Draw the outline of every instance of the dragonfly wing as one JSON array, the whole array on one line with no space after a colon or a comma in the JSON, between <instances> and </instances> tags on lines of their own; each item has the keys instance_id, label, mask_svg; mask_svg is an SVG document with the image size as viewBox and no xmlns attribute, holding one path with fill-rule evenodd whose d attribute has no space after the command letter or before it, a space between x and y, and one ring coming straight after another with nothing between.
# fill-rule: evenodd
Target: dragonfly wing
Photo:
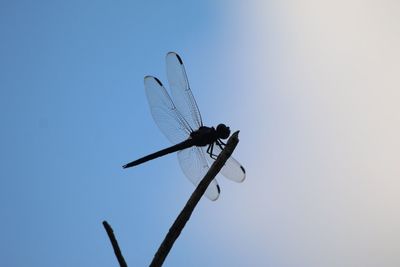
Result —
<instances>
[{"instance_id":1,"label":"dragonfly wing","mask_svg":"<svg viewBox=\"0 0 400 267\"><path fill-rule=\"evenodd\" d=\"M180 151L177 153L179 162L183 172L196 187L203 178L208 171L209 170L209 166L203 151L198 147L194 146ZM209 199L214 201L218 198L220 191L217 181L214 179L210 184L206 190L205 194Z\"/></svg>"},{"instance_id":2,"label":"dragonfly wing","mask_svg":"<svg viewBox=\"0 0 400 267\"><path fill-rule=\"evenodd\" d=\"M222 175L231 180L237 182L243 182L245 179L246 174L244 168L236 159L231 156L228 159L222 168L220 172ZM207 160L212 164L215 160L216 159L211 158L207 152L206 151L207 147L203 147L202 149L206 155ZM218 155L222 152L221 148L215 144L213 150L213 154Z\"/></svg>"},{"instance_id":3,"label":"dragonfly wing","mask_svg":"<svg viewBox=\"0 0 400 267\"><path fill-rule=\"evenodd\" d=\"M168 93L165 88L162 84L157 78L150 76L146 76L144 79L144 85L146 94L150 108L152 116L155 122L158 126L163 134L173 143L178 143L188 138L190 134L191 130L190 126L183 116L177 109Z\"/></svg>"},{"instance_id":4,"label":"dragonfly wing","mask_svg":"<svg viewBox=\"0 0 400 267\"><path fill-rule=\"evenodd\" d=\"M173 52L169 52L166 57L166 61L167 75L170 87L171 93L172 98L177 108L182 115L189 124L192 130L196 130L202 126L203 126L201 116L197 104L190 88L184 65L182 60L179 55Z\"/></svg>"}]
</instances>

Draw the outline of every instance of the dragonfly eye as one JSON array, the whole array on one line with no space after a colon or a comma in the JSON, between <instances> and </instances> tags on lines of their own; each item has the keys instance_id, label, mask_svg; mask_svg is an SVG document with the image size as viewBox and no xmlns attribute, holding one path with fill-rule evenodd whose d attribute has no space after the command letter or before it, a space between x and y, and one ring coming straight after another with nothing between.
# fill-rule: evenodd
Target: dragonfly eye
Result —
<instances>
[{"instance_id":1,"label":"dragonfly eye","mask_svg":"<svg viewBox=\"0 0 400 267\"><path fill-rule=\"evenodd\" d=\"M217 135L218 133L219 138L223 139L227 139L229 137L230 133L230 128L223 124L219 124L216 129Z\"/></svg>"}]
</instances>

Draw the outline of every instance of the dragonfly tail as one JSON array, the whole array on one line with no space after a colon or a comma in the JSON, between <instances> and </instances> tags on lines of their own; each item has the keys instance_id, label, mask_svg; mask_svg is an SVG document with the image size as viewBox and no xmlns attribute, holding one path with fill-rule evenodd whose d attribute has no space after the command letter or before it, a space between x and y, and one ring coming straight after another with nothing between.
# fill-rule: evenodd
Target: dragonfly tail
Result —
<instances>
[{"instance_id":1,"label":"dragonfly tail","mask_svg":"<svg viewBox=\"0 0 400 267\"><path fill-rule=\"evenodd\" d=\"M175 145L159 151L146 156L126 164L122 166L124 169L139 165L153 159L172 153L176 152L183 149L190 147L194 145L192 139L188 139L176 145Z\"/></svg>"}]
</instances>

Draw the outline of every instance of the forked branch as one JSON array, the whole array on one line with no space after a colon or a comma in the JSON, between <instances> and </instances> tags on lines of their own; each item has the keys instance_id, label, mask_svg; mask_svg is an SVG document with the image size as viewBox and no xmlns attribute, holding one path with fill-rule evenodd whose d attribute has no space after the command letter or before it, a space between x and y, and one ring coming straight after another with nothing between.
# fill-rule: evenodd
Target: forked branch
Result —
<instances>
[{"instance_id":1,"label":"forked branch","mask_svg":"<svg viewBox=\"0 0 400 267\"><path fill-rule=\"evenodd\" d=\"M201 198L212 181L222 168L229 157L231 156L239 141L238 137L239 131L236 131L229 139L225 147L211 166L209 170L190 197L185 206L178 216L161 244L152 261L149 267L158 267L162 265L176 240L179 236ZM121 267L128 267L123 257L118 244L111 227L105 220L103 224L108 235L119 263Z\"/></svg>"}]
</instances>

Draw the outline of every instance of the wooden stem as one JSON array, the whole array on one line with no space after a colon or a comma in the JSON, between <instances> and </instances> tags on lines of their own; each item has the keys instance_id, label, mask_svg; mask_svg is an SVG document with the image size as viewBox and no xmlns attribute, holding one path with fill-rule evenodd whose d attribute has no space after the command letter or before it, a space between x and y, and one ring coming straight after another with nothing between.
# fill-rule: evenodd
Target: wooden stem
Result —
<instances>
[{"instance_id":1,"label":"wooden stem","mask_svg":"<svg viewBox=\"0 0 400 267\"><path fill-rule=\"evenodd\" d=\"M158 267L162 265L171 249L174 243L179 236L182 230L189 219L193 211L201 198L205 192L209 185L222 168L229 157L230 157L239 141L238 136L239 130L230 137L224 150L220 153L218 157L190 197L185 206L178 216L161 244L152 261L149 267Z\"/></svg>"},{"instance_id":2,"label":"wooden stem","mask_svg":"<svg viewBox=\"0 0 400 267\"><path fill-rule=\"evenodd\" d=\"M119 247L118 243L113 232L113 230L109 224L108 225L107 221L103 221L103 225L106 231L111 242L112 246L114 250L115 255L119 263L120 267L127 267L127 265Z\"/></svg>"}]
</instances>

